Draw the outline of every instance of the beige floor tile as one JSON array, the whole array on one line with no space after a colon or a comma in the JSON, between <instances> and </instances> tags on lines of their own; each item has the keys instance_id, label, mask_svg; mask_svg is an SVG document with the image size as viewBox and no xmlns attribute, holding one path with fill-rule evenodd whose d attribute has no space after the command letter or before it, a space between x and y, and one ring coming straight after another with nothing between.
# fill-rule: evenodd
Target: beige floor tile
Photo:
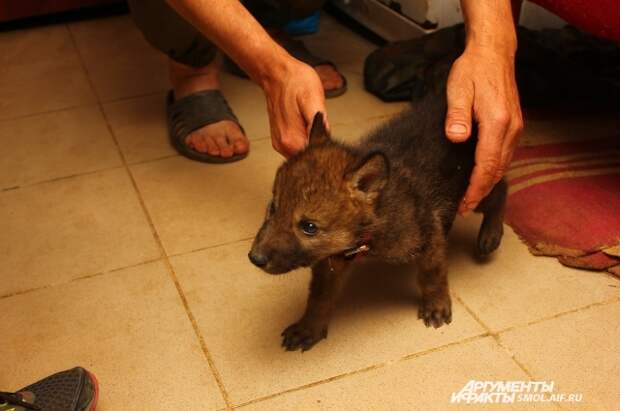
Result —
<instances>
[{"instance_id":1,"label":"beige floor tile","mask_svg":"<svg viewBox=\"0 0 620 411\"><path fill-rule=\"evenodd\" d=\"M127 162L132 163L155 159L178 154L169 142L166 120L165 101L165 92L157 94L109 103L103 105L106 116Z\"/></svg>"},{"instance_id":2,"label":"beige floor tile","mask_svg":"<svg viewBox=\"0 0 620 411\"><path fill-rule=\"evenodd\" d=\"M364 70L364 61L369 54L378 47L378 46L342 24L328 14L322 13L318 32L307 36L299 37L313 54L332 62L339 68L350 73L362 74Z\"/></svg>"},{"instance_id":3,"label":"beige floor tile","mask_svg":"<svg viewBox=\"0 0 620 411\"><path fill-rule=\"evenodd\" d=\"M0 188L12 187L122 165L121 161L116 147L98 106L91 106L0 122L0 140L12 142L10 150L3 150L0 154Z\"/></svg>"},{"instance_id":4,"label":"beige floor tile","mask_svg":"<svg viewBox=\"0 0 620 411\"><path fill-rule=\"evenodd\" d=\"M617 346L620 336L620 327L617 320L620 315L620 301L610 304L597 306L525 327L515 329L500 335L500 342L512 351L517 359L532 373L535 378L555 381L555 393L583 393L582 403L562 403L563 407L569 409L594 410L616 410L620 401L620 392L617 388L617 380L620 373L620 357Z\"/></svg>"},{"instance_id":5,"label":"beige floor tile","mask_svg":"<svg viewBox=\"0 0 620 411\"><path fill-rule=\"evenodd\" d=\"M124 168L108 171L46 183L0 193L0 215L8 217L0 219L0 247L3 255L0 270L0 296L33 288L62 283L77 277L135 264L159 257L160 253Z\"/></svg>"},{"instance_id":6,"label":"beige floor tile","mask_svg":"<svg viewBox=\"0 0 620 411\"><path fill-rule=\"evenodd\" d=\"M167 68L166 57L148 44L136 27L129 16L121 16L75 23L69 26L76 40L77 45L84 60L90 77L94 84L97 94L102 102L166 90L169 86Z\"/></svg>"},{"instance_id":7,"label":"beige floor tile","mask_svg":"<svg viewBox=\"0 0 620 411\"><path fill-rule=\"evenodd\" d=\"M281 163L282 159L272 148L269 140L252 142L250 156L242 161L229 164L205 164L178 157L132 166L132 170L149 212L166 250L170 254L177 254L254 236L262 221L270 197L271 187L277 166Z\"/></svg>"},{"instance_id":8,"label":"beige floor tile","mask_svg":"<svg viewBox=\"0 0 620 411\"><path fill-rule=\"evenodd\" d=\"M363 64L366 57L378 46L341 24L337 20L323 12L320 22L319 31L315 34L305 36L298 38L305 43L307 47L313 54L330 61L336 64L339 69L346 69L352 73L363 74Z\"/></svg>"},{"instance_id":9,"label":"beige floor tile","mask_svg":"<svg viewBox=\"0 0 620 411\"><path fill-rule=\"evenodd\" d=\"M0 33L0 48L3 52L0 56L0 66L4 66L8 64L34 64L56 59L62 56L75 54L75 49L66 26L64 25L51 25L47 26L19 30L7 31Z\"/></svg>"},{"instance_id":10,"label":"beige floor tile","mask_svg":"<svg viewBox=\"0 0 620 411\"><path fill-rule=\"evenodd\" d=\"M417 308L411 286L412 279L409 273L394 270L381 277L377 275L377 267L359 272L344 296L330 328L330 336L306 353L284 351L280 346L282 330L302 314L307 296L309 271L303 270L284 276L269 276L252 267L247 258L250 242L245 241L172 258L172 263L215 363L232 400L236 404L376 364L382 363L483 333L482 329L460 304L454 303L454 321L450 326L437 329L427 329L417 317Z\"/></svg>"},{"instance_id":11,"label":"beige floor tile","mask_svg":"<svg viewBox=\"0 0 620 411\"><path fill-rule=\"evenodd\" d=\"M618 281L605 274L578 270L562 266L554 258L534 257L509 227L505 226L505 234L500 248L490 260L484 263L476 262L472 255L479 224L479 216L472 216L465 220L458 221L452 234L450 260L450 276L452 288L486 325L493 330L499 330L565 312L597 302L606 301L620 296L620 290Z\"/></svg>"},{"instance_id":12,"label":"beige floor tile","mask_svg":"<svg viewBox=\"0 0 620 411\"><path fill-rule=\"evenodd\" d=\"M451 404L451 394L460 391L470 380L493 381L501 381L528 380L527 376L490 337L461 344L357 374L306 389L275 397L265 401L252 404L241 409L259 410L438 410L523 409L555 409L551 404L527 404L527 408L522 403L506 404Z\"/></svg>"},{"instance_id":13,"label":"beige floor tile","mask_svg":"<svg viewBox=\"0 0 620 411\"><path fill-rule=\"evenodd\" d=\"M63 25L0 33L0 49L3 53L0 57L0 89L2 94L0 100L0 120L36 113L95 103L95 98L83 69L67 28Z\"/></svg>"},{"instance_id":14,"label":"beige floor tile","mask_svg":"<svg viewBox=\"0 0 620 411\"><path fill-rule=\"evenodd\" d=\"M2 353L3 371L0 375L0 386L7 389L17 389L54 372L80 365L95 373L100 383L100 403L98 409L136 411L141 410L174 409L202 411L221 408L225 405L173 284L162 263L152 263L120 271L0 300L0 322L9 330L0 341L0 349Z\"/></svg>"}]
</instances>

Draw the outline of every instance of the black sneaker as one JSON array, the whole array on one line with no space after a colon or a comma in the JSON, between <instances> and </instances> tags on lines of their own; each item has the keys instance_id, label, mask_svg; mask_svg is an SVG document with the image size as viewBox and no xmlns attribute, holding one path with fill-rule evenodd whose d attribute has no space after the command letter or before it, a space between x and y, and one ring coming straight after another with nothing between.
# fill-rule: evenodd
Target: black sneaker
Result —
<instances>
[{"instance_id":1,"label":"black sneaker","mask_svg":"<svg viewBox=\"0 0 620 411\"><path fill-rule=\"evenodd\" d=\"M22 389L15 393L0 392L0 411L28 411L32 410L49 411L95 411L98 397L98 384L94 375L79 366L47 377Z\"/></svg>"}]
</instances>

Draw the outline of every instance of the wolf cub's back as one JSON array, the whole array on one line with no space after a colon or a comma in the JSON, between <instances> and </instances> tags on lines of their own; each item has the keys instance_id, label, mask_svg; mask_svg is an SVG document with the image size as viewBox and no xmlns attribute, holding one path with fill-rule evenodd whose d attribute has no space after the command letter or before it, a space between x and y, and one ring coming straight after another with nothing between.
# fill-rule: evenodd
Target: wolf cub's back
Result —
<instances>
[{"instance_id":1,"label":"wolf cub's back","mask_svg":"<svg viewBox=\"0 0 620 411\"><path fill-rule=\"evenodd\" d=\"M452 143L445 135L444 126L446 107L445 93L437 92L423 99L412 108L405 111L374 131L360 142L359 147L364 152L378 151L384 153L389 160L391 171L391 190L408 191L426 199L430 206L447 206L456 210L458 203L465 193L474 164L475 147L477 140L477 129L473 130L471 137L465 143Z\"/></svg>"}]
</instances>

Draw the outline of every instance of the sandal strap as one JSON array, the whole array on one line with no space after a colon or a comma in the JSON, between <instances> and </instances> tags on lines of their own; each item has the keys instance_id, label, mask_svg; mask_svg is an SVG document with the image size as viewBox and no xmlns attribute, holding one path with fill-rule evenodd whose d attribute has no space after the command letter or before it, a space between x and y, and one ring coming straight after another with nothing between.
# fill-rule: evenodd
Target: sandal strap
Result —
<instances>
[{"instance_id":1,"label":"sandal strap","mask_svg":"<svg viewBox=\"0 0 620 411\"><path fill-rule=\"evenodd\" d=\"M206 90L194 93L177 100L174 99L174 92L170 91L167 99L168 107L167 111L171 136L179 142L184 144L185 139L191 132L210 124L225 120L229 120L234 122L244 131L235 115L224 97L219 90Z\"/></svg>"}]
</instances>

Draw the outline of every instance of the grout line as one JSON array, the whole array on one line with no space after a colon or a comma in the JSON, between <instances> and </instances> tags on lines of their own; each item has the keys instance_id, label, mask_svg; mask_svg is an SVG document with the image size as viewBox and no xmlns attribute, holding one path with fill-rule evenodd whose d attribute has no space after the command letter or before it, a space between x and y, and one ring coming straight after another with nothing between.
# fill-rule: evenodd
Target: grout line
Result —
<instances>
[{"instance_id":1,"label":"grout line","mask_svg":"<svg viewBox=\"0 0 620 411\"><path fill-rule=\"evenodd\" d=\"M470 309L458 295L453 294L456 300L458 300L465 308L472 317L482 326L486 329L489 334L503 350L505 350L518 367L524 371L532 381L536 379L533 372L530 371L521 361L516 358L516 354L503 344L500 339L500 334L508 332L516 329L523 328L540 323L565 316L573 313L590 309L594 307L609 305L620 301L620 297L616 297L609 300L594 303L559 313L546 317L538 319L522 324L505 328L497 331L492 331L475 313L472 309Z\"/></svg>"},{"instance_id":2,"label":"grout line","mask_svg":"<svg viewBox=\"0 0 620 411\"><path fill-rule=\"evenodd\" d=\"M550 320L558 318L581 311L585 311L595 307L609 305L620 301L620 297L615 297L608 300L593 303L566 311L561 312L547 317L541 318L525 323L504 328L495 332L497 335L521 328L524 328L528 326L533 325Z\"/></svg>"},{"instance_id":3,"label":"grout line","mask_svg":"<svg viewBox=\"0 0 620 411\"><path fill-rule=\"evenodd\" d=\"M210 368L227 408L231 408L229 395L225 389L221 376L217 370L204 338L201 333L194 315L190 309L189 304L180 284L178 277L167 255L162 241L155 227L151 216L142 197L140 190L123 153L98 95L99 102L98 106L106 123L108 130L115 144L127 174L133 187L138 201L142 209L153 236L160 250L162 260L168 269L170 277L174 284L188 319L190 322L206 360ZM73 33L69 27L70 35L90 84L94 88L82 55L77 46Z\"/></svg>"},{"instance_id":4,"label":"grout line","mask_svg":"<svg viewBox=\"0 0 620 411\"><path fill-rule=\"evenodd\" d=\"M457 294L453 293L454 298L458 301L475 320L477 322L481 325L494 340L499 347L504 350L513 361L529 378L533 380L534 378L533 374L522 363L516 359L514 354L506 347L501 343L499 337L498 333L494 333L470 307L466 304L464 302Z\"/></svg>"},{"instance_id":5,"label":"grout line","mask_svg":"<svg viewBox=\"0 0 620 411\"><path fill-rule=\"evenodd\" d=\"M0 118L0 123L15 121L37 116L56 113L84 108L95 108L99 106L97 102L92 103L75 105L64 107L57 109L48 110L40 111L23 115L21 115L5 118Z\"/></svg>"},{"instance_id":6,"label":"grout line","mask_svg":"<svg viewBox=\"0 0 620 411\"><path fill-rule=\"evenodd\" d=\"M0 188L0 193L39 185L59 181L66 179L94 174L122 168L126 165L129 167L153 163L172 158L181 157L178 153L174 154L170 154L154 158L132 162L128 162L121 152L123 164L116 166L107 167L99 169L62 176L46 180L41 180L28 183L22 185L18 185ZM98 103L93 105L78 107L86 107L99 108L102 113L109 132L113 135L113 131L109 124L107 117L102 108L102 103ZM370 117L363 121L373 121L378 119L391 117L392 115L389 114ZM250 139L250 143L255 142L260 142L271 138L268 136L264 137ZM49 112L51 113L71 110L76 108L74 107ZM346 126L354 123L337 123L332 126ZM213 246L211 246L189 251L189 252L200 251ZM114 143L120 151L118 144L115 138L113 137ZM188 253L188 252L175 254L169 256L175 256ZM618 281L618 278L609 273L606 274L613 277ZM1 122L6 120L0 120ZM42 113L32 115L37 115Z\"/></svg>"},{"instance_id":7,"label":"grout line","mask_svg":"<svg viewBox=\"0 0 620 411\"><path fill-rule=\"evenodd\" d=\"M121 165L114 166L78 173L57 177L51 179L45 180L36 181L29 183L4 188L0 188L0 193L14 190L18 189L29 188L35 186L51 183L73 178L91 175L109 171L123 168L125 166L121 164Z\"/></svg>"},{"instance_id":8,"label":"grout line","mask_svg":"<svg viewBox=\"0 0 620 411\"><path fill-rule=\"evenodd\" d=\"M4 119L0 119L0 123L42 115L74 110L81 108L99 108L102 113L106 123L109 123L102 107L105 104L126 101L143 97L157 95L162 93L162 91L152 92L140 95L125 97L104 102L100 101L83 60L81 53L77 51L82 67L86 74L91 89L98 100L96 103L66 107L60 109L38 112L20 116ZM108 171L124 167L124 165L120 165L58 177L47 180L40 180L24 184L0 188L0 193L17 189L24 188L61 180ZM179 154L170 154L154 158L133 162L123 161L129 166L133 166L153 163L162 160L179 157ZM388 119L399 113L392 113L368 117L363 119L363 122L372 122L381 119ZM333 127L348 126L356 123L350 122L337 122L331 125ZM260 142L269 139L270 136L256 138L250 139L250 142ZM67 28L75 46L76 50L78 48L71 30L68 26ZM113 133L112 129L108 126L108 130ZM202 249L193 250L198 252ZM119 145L114 138L116 145ZM619 279L608 273L610 276Z\"/></svg>"},{"instance_id":9,"label":"grout line","mask_svg":"<svg viewBox=\"0 0 620 411\"><path fill-rule=\"evenodd\" d=\"M102 271L80 275L78 277L72 278L65 282L51 284L39 287L31 288L0 295L0 300L41 290L69 284L76 281L88 279L124 270L133 268L163 260L166 257L159 257L157 258L151 259L128 265L114 268L106 271ZM182 256L210 249L213 249L251 240L254 238L252 237L245 238L234 240L229 242L221 243L196 249L175 254L166 255L170 258Z\"/></svg>"},{"instance_id":10,"label":"grout line","mask_svg":"<svg viewBox=\"0 0 620 411\"><path fill-rule=\"evenodd\" d=\"M479 334L456 341L451 342L445 344L441 346L431 348L427 350L416 353L406 355L397 361L404 361L412 359L426 355L431 353L438 352L451 347L476 341L490 336L490 332L484 332Z\"/></svg>"},{"instance_id":11,"label":"grout line","mask_svg":"<svg viewBox=\"0 0 620 411\"><path fill-rule=\"evenodd\" d=\"M321 385L346 378L350 376L356 375L383 368L390 365L408 361L429 354L445 350L457 345L464 344L482 339L488 337L489 333L486 332L481 334L466 338L462 340L456 341L404 356L394 360L372 365L362 368L313 382L299 386L284 390L280 392L257 398L234 406L235 409L244 407L255 403L264 401L290 393L299 391Z\"/></svg>"},{"instance_id":12,"label":"grout line","mask_svg":"<svg viewBox=\"0 0 620 411\"><path fill-rule=\"evenodd\" d=\"M0 300L7 298L18 296L32 292L33 292L46 289L51 288L57 285L58 284L50 284L48 285L42 286L37 288L33 288L24 290L17 291L2 295L0 295Z\"/></svg>"},{"instance_id":13,"label":"grout line","mask_svg":"<svg viewBox=\"0 0 620 411\"><path fill-rule=\"evenodd\" d=\"M100 276L113 273L120 271L137 267L151 263L156 262L161 260L161 258L157 258L153 259L147 260L141 262L126 266L115 268L105 271L81 275L77 277L69 279L68 281L54 284L50 284L39 287L16 291L8 294L0 295L0 300L33 292L46 289L70 284L77 281L89 279Z\"/></svg>"},{"instance_id":14,"label":"grout line","mask_svg":"<svg viewBox=\"0 0 620 411\"><path fill-rule=\"evenodd\" d=\"M254 236L249 237L228 241L229 242L220 243L195 249L178 253L172 254L167 254L168 258L178 257L181 256L207 250L226 246L247 241L254 239Z\"/></svg>"},{"instance_id":15,"label":"grout line","mask_svg":"<svg viewBox=\"0 0 620 411\"><path fill-rule=\"evenodd\" d=\"M145 215L153 236L162 254L162 259L168 269L170 277L176 289L188 319L189 320L200 345L202 351L209 366L223 398L226 404L227 408L231 408L229 396L225 388L221 377L216 367L213 359L206 345L205 339L200 331L197 321L189 306L188 301L178 279L177 275L164 248L163 243L155 227L138 187L134 177L131 172L128 166L126 166L127 172L136 193L139 203Z\"/></svg>"},{"instance_id":16,"label":"grout line","mask_svg":"<svg viewBox=\"0 0 620 411\"><path fill-rule=\"evenodd\" d=\"M101 101L101 104L104 105L112 104L116 103L129 101L135 99L155 96L161 94L165 95L167 92L166 88L161 90L148 92L136 95L127 96L114 98L109 100Z\"/></svg>"},{"instance_id":17,"label":"grout line","mask_svg":"<svg viewBox=\"0 0 620 411\"><path fill-rule=\"evenodd\" d=\"M17 185L5 187L0 187L0 194L4 192L31 187L54 182L72 178L95 174L123 168L153 163L164 160L178 157L182 157L178 154L170 154L159 157L135 162L128 162L124 164L88 171L57 177L51 179L35 181L21 185ZM268 139L270 137L265 137L257 139L252 139L251 142L254 142ZM191 252L196 251L200 251L206 248L212 248L211 246L190 251ZM112 129L108 126L108 130L112 133ZM118 144L114 141L115 145L118 149ZM107 117L104 116L107 126ZM229 244L230 243L224 243L220 245ZM185 254L185 252L175 255ZM99 106L91 106L95 108Z\"/></svg>"},{"instance_id":18,"label":"grout line","mask_svg":"<svg viewBox=\"0 0 620 411\"><path fill-rule=\"evenodd\" d=\"M170 154L162 156L155 158L137 161L135 162L128 162L128 166L133 166L147 164L164 160L172 158L180 157L180 154L176 153L174 154Z\"/></svg>"},{"instance_id":19,"label":"grout line","mask_svg":"<svg viewBox=\"0 0 620 411\"><path fill-rule=\"evenodd\" d=\"M83 108L95 108L104 105L128 101L134 99L142 98L164 93L165 91L150 92L145 94L124 97L102 102L99 102L99 97L96 93L91 79L88 77L89 84L97 101L92 103L73 105L56 109L47 110L34 112L32 113L4 118L0 118L0 123L14 121L42 115L58 113ZM84 65L81 66L85 69Z\"/></svg>"}]
</instances>

